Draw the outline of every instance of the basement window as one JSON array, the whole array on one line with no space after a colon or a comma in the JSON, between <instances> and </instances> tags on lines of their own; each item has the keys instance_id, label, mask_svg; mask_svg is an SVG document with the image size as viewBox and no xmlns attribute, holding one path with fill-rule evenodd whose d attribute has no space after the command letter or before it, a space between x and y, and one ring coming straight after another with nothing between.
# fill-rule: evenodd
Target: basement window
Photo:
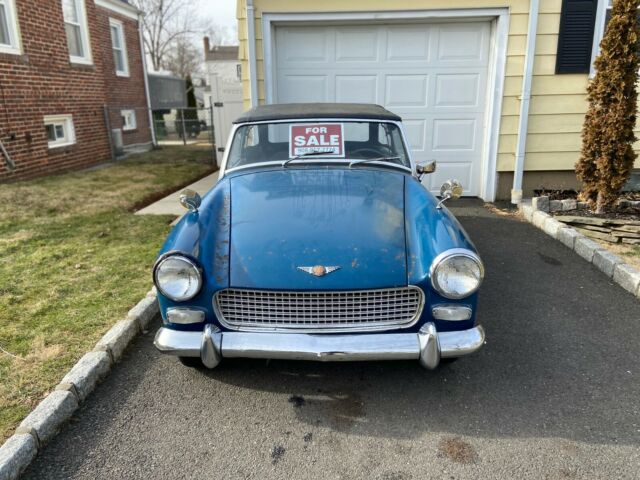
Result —
<instances>
[{"instance_id":1,"label":"basement window","mask_svg":"<svg viewBox=\"0 0 640 480\"><path fill-rule=\"evenodd\" d=\"M19 29L16 12L15 0L0 0L0 53L21 54L19 39Z\"/></svg>"},{"instance_id":2,"label":"basement window","mask_svg":"<svg viewBox=\"0 0 640 480\"><path fill-rule=\"evenodd\" d=\"M84 0L62 0L64 22L70 59L71 63L92 64L91 50L90 46L86 12Z\"/></svg>"},{"instance_id":3,"label":"basement window","mask_svg":"<svg viewBox=\"0 0 640 480\"><path fill-rule=\"evenodd\" d=\"M137 129L137 124L135 110L121 110L122 122L122 127L123 131L128 131Z\"/></svg>"},{"instance_id":4,"label":"basement window","mask_svg":"<svg viewBox=\"0 0 640 480\"><path fill-rule=\"evenodd\" d=\"M125 77L129 77L129 70L126 47L126 42L124 32L124 26L122 22L114 19L109 19L112 45L116 75Z\"/></svg>"},{"instance_id":5,"label":"basement window","mask_svg":"<svg viewBox=\"0 0 640 480\"><path fill-rule=\"evenodd\" d=\"M57 115L53 116L48 116L44 117L45 129L48 141L49 148L57 148L72 145L76 143L75 133L73 123L72 115Z\"/></svg>"}]
</instances>

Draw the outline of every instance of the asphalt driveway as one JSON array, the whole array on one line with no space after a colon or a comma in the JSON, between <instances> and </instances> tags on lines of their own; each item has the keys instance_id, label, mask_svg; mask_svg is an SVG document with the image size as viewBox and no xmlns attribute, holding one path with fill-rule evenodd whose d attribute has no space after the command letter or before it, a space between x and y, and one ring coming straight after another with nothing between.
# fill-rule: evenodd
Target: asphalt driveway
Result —
<instances>
[{"instance_id":1,"label":"asphalt driveway","mask_svg":"<svg viewBox=\"0 0 640 480\"><path fill-rule=\"evenodd\" d=\"M487 332L487 345L477 354L429 373L413 362L338 364L242 360L225 362L218 370L202 371L182 367L175 358L162 356L152 348L153 331L139 338L105 381L93 393L70 424L41 453L24 477L31 479L320 479L373 479L396 480L435 478L538 478L561 479L588 478L640 478L640 304L591 265L537 229L512 217L495 215L470 200L454 210L475 241L486 264L487 276L481 295L480 319Z\"/></svg>"}]
</instances>

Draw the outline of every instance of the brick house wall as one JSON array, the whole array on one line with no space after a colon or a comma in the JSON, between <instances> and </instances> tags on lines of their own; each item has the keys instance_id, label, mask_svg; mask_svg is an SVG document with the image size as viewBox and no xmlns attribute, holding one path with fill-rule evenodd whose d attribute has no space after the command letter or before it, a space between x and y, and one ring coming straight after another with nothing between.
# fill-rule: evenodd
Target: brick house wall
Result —
<instances>
[{"instance_id":1,"label":"brick house wall","mask_svg":"<svg viewBox=\"0 0 640 480\"><path fill-rule=\"evenodd\" d=\"M101 7L96 8L98 34L100 38L101 54L105 72L106 88L106 100L105 104L110 106L109 113L110 128L122 128L123 124L120 112L121 108L135 110L137 129L122 132L124 145L134 145L145 144L151 142L151 136L145 91L144 76L138 26L138 22ZM123 77L116 75L113 51L111 45L110 19L114 19L123 23L129 70L129 77Z\"/></svg>"},{"instance_id":2,"label":"brick house wall","mask_svg":"<svg viewBox=\"0 0 640 480\"><path fill-rule=\"evenodd\" d=\"M0 153L0 182L30 178L82 168L108 161L111 155L103 105L109 105L146 107L146 98L137 21L117 14L96 5L94 0L85 0L92 65L74 64L70 62L64 23L61 0L18 0L16 5L22 48L22 55L0 53L0 139L16 164L15 171L9 171ZM76 140L75 144L63 147L49 148L44 122L45 115L72 114ZM125 26L130 78L116 78L108 19L111 15L118 18ZM144 115L138 115L138 129L130 134L137 136L137 143L150 142L149 122Z\"/></svg>"}]
</instances>

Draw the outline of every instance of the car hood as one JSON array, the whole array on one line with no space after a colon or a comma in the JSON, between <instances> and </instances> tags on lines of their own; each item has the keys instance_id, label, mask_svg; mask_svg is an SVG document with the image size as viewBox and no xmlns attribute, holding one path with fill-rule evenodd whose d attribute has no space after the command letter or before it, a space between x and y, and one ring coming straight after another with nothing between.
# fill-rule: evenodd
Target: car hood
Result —
<instances>
[{"instance_id":1,"label":"car hood","mask_svg":"<svg viewBox=\"0 0 640 480\"><path fill-rule=\"evenodd\" d=\"M359 168L343 168L306 169L294 168L238 174L230 178L231 195L230 286L245 288L298 290L304 289L327 290L379 288L406 285L407 277L404 218L404 174L396 172ZM302 271L297 267L312 267L317 265L340 267L334 272L318 277Z\"/></svg>"}]
</instances>

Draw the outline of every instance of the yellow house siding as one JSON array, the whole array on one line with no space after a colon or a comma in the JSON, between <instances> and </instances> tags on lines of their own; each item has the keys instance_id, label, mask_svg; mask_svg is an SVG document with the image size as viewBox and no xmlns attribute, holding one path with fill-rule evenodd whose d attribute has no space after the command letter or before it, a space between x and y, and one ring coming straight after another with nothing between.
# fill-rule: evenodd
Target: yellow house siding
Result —
<instances>
[{"instance_id":1,"label":"yellow house siding","mask_svg":"<svg viewBox=\"0 0 640 480\"><path fill-rule=\"evenodd\" d=\"M550 170L572 170L580 150L580 133L587 106L586 99L587 75L555 75L556 53L562 0L541 0L532 84L532 94L526 150L525 170L535 171ZM509 8L510 15L501 122L497 163L497 171L513 171L514 164L527 35L529 0L399 0L392 2L385 0L326 0L322 2L307 2L296 0L254 0L256 47L256 73L259 103L265 103L262 18L263 12L286 13L353 12L364 11L449 9L458 8ZM243 75L244 106L250 107L250 91L246 19L246 0L238 0L239 36Z\"/></svg>"}]
</instances>

